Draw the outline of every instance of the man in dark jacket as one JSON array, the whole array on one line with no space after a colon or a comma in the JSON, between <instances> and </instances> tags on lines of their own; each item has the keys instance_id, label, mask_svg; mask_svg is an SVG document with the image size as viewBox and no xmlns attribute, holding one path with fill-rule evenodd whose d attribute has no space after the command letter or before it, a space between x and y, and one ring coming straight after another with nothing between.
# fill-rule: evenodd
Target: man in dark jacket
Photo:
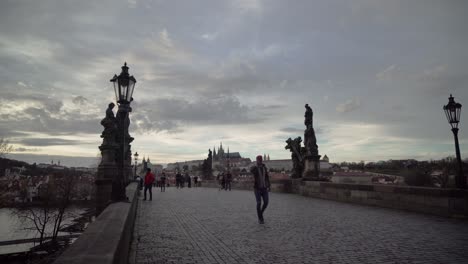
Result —
<instances>
[{"instance_id":1,"label":"man in dark jacket","mask_svg":"<svg viewBox=\"0 0 468 264\"><path fill-rule=\"evenodd\" d=\"M160 182L161 192L165 192L166 182L166 177L165 172L162 172L161 179L160 177Z\"/></svg>"},{"instance_id":2,"label":"man in dark jacket","mask_svg":"<svg viewBox=\"0 0 468 264\"><path fill-rule=\"evenodd\" d=\"M256 166L253 166L250 170L254 177L254 189L257 205L257 213L258 219L260 224L264 224L263 214L268 205L269 197L268 193L270 190L270 182L267 167L263 163L261 154L256 157ZM263 198L263 206L260 204Z\"/></svg>"},{"instance_id":3,"label":"man in dark jacket","mask_svg":"<svg viewBox=\"0 0 468 264\"><path fill-rule=\"evenodd\" d=\"M227 190L231 191L231 190L232 174L228 171L226 175L225 189L227 192Z\"/></svg>"},{"instance_id":4,"label":"man in dark jacket","mask_svg":"<svg viewBox=\"0 0 468 264\"><path fill-rule=\"evenodd\" d=\"M181 180L182 176L178 170L177 173L175 177L176 179L176 186L177 188L181 188Z\"/></svg>"}]
</instances>

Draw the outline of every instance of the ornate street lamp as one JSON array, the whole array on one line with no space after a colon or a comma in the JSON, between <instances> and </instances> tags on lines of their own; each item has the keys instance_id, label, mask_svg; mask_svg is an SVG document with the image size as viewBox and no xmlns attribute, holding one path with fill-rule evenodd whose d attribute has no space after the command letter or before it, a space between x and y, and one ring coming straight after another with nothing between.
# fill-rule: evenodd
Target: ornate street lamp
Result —
<instances>
[{"instance_id":1,"label":"ornate street lamp","mask_svg":"<svg viewBox=\"0 0 468 264\"><path fill-rule=\"evenodd\" d=\"M133 100L132 95L133 93L136 80L133 76L130 76L128 72L129 67L128 69L126 62L125 62L123 67L122 65L122 71L119 76L115 75L114 76L110 81L113 82L115 94L116 96L116 100L119 105L122 104L129 104Z\"/></svg>"},{"instance_id":2,"label":"ornate street lamp","mask_svg":"<svg viewBox=\"0 0 468 264\"><path fill-rule=\"evenodd\" d=\"M460 116L462 104L454 102L454 98L451 93L448 104L443 106L447 119L452 128L452 131L454 135L455 143L456 155L459 167L457 176L456 177L456 188L466 189L466 178L464 175L459 146L458 135L458 124L460 120Z\"/></svg>"},{"instance_id":3,"label":"ornate street lamp","mask_svg":"<svg viewBox=\"0 0 468 264\"><path fill-rule=\"evenodd\" d=\"M119 172L114 179L112 189L112 200L117 201L126 200L125 187L132 172L131 169L131 155L130 144L134 138L130 136L128 130L130 124L129 113L133 110L130 106L131 101L133 101L133 97L132 97L136 81L134 77L129 75L126 61L123 67L122 65L122 72L118 76L116 75L109 81L113 83L117 104L119 105L116 117L118 130L117 142L119 145L119 149L116 156L116 161L119 168Z\"/></svg>"},{"instance_id":4,"label":"ornate street lamp","mask_svg":"<svg viewBox=\"0 0 468 264\"><path fill-rule=\"evenodd\" d=\"M137 172L137 163L139 154L136 152L135 151L134 158L134 179L135 179L137 175L136 170Z\"/></svg>"}]
</instances>

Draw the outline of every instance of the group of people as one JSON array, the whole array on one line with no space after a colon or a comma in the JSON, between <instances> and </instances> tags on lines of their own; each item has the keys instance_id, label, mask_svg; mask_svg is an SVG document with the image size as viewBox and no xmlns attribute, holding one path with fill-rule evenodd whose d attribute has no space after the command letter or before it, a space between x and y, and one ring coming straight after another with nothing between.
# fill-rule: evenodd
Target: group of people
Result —
<instances>
[{"instance_id":1,"label":"group of people","mask_svg":"<svg viewBox=\"0 0 468 264\"><path fill-rule=\"evenodd\" d=\"M176 177L176 187L179 188L184 188L186 182L188 188L191 188L192 184L192 179L188 173L187 171L185 174L186 175L183 175L179 172L177 172ZM193 178L194 182L194 187L198 187L199 183L198 175Z\"/></svg>"},{"instance_id":2,"label":"group of people","mask_svg":"<svg viewBox=\"0 0 468 264\"><path fill-rule=\"evenodd\" d=\"M230 172L224 173L225 172L218 174L217 179L218 182L220 187L220 190L224 190L223 189L227 191L227 190L231 191L232 175Z\"/></svg>"},{"instance_id":3,"label":"group of people","mask_svg":"<svg viewBox=\"0 0 468 264\"><path fill-rule=\"evenodd\" d=\"M250 172L252 173L254 181L254 192L256 200L256 207L258 220L260 224L264 224L264 217L263 215L269 203L270 181L267 167L263 163L263 159L261 155L256 156L256 165L250 168ZM149 191L149 200L152 201L152 190L151 190L156 179L155 175L152 173L150 168L148 168L144 180L144 200L147 200L147 191ZM222 173L217 177L222 189L231 190L232 175L229 173ZM191 178L186 172L185 177L181 174L177 172L176 179L176 184L177 188L183 188L185 180L187 181L189 189L191 186ZM160 179L161 192L165 192L166 174L163 172ZM194 181L196 187L198 183L198 177L194 176Z\"/></svg>"},{"instance_id":4,"label":"group of people","mask_svg":"<svg viewBox=\"0 0 468 264\"><path fill-rule=\"evenodd\" d=\"M150 168L147 168L146 175L145 173L144 179L142 179L138 176L137 175L137 180L139 183L140 190L144 188L144 199L142 200L147 200L147 192L149 192L149 199L151 202L152 198L152 188L156 183L156 176L152 173ZM157 182L159 187L161 188L161 192L165 192L166 182L167 177L166 176L164 172L163 172Z\"/></svg>"}]
</instances>

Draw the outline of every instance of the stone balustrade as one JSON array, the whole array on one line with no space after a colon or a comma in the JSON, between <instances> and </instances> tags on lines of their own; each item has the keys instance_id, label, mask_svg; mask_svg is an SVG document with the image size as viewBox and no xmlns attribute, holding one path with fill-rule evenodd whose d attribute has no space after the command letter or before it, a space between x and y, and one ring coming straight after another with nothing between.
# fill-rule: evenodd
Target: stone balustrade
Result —
<instances>
[{"instance_id":1,"label":"stone balustrade","mask_svg":"<svg viewBox=\"0 0 468 264\"><path fill-rule=\"evenodd\" d=\"M338 183L311 181L303 181L300 179L294 179L290 180L273 181L271 188L273 192L293 193L311 197L339 201L404 210L450 217L468 218L468 191L459 189L449 189L405 186L385 185L381 185L377 184L373 185ZM232 182L232 188L236 189L253 190L253 182L245 181L247 182ZM219 184L215 181L203 181L203 187L219 187Z\"/></svg>"},{"instance_id":2,"label":"stone balustrade","mask_svg":"<svg viewBox=\"0 0 468 264\"><path fill-rule=\"evenodd\" d=\"M128 258L135 220L138 198L138 189L136 183L131 183L126 189L126 193L128 197L128 202L118 202L109 204L93 223L90 224L82 235L53 263L56 264L103 264L128 263Z\"/></svg>"}]
</instances>

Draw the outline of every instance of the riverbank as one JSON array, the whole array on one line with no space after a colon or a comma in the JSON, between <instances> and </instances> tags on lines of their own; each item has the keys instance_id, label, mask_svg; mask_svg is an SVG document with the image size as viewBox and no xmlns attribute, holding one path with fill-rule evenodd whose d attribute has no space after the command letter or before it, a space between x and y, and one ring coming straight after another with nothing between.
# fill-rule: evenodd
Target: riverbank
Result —
<instances>
[{"instance_id":1,"label":"riverbank","mask_svg":"<svg viewBox=\"0 0 468 264\"><path fill-rule=\"evenodd\" d=\"M40 263L42 264L51 263L70 245L79 237L90 223L94 221L95 217L95 213L94 208L88 207L75 207L71 209L76 216L69 220L65 227L60 229L57 241L52 242L50 237L45 237L45 242L41 245L37 245L39 239L34 231L26 230L22 227L22 221L16 219L12 208L7 209L5 208L0 209L0 236L2 240L0 243L0 263L4 264L29 263Z\"/></svg>"}]
</instances>

